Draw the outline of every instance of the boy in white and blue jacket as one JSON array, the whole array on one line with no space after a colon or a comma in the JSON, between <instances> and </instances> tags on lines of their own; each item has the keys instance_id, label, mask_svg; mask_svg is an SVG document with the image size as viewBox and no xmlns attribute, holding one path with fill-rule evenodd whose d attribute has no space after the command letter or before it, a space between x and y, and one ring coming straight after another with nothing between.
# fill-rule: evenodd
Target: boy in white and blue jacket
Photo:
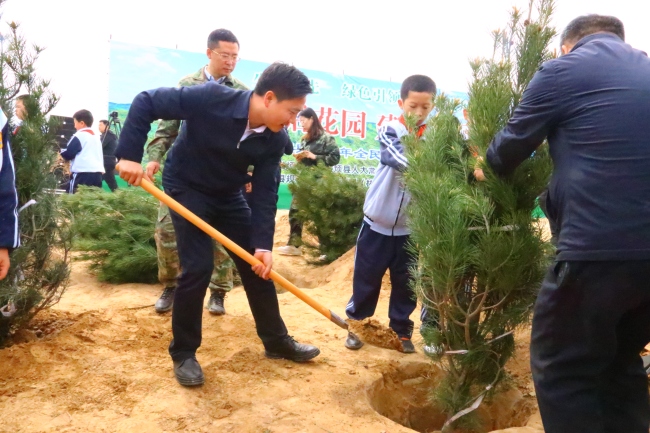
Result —
<instances>
[{"instance_id":1,"label":"boy in white and blue jacket","mask_svg":"<svg viewBox=\"0 0 650 433\"><path fill-rule=\"evenodd\" d=\"M401 117L379 128L377 138L380 144L380 161L372 183L367 192L364 204L364 220L357 240L353 281L353 294L346 308L348 319L361 320L374 315L380 292L383 275L389 268L392 287L389 304L389 325L400 338L404 353L416 352L411 340L413 324L409 317L416 307L416 299L409 285L412 259L407 247L410 231L406 223L406 209L411 197L405 188L401 173L406 170L408 164L400 138L409 133L403 116L414 116L417 121L417 135L421 136L424 131L426 119L434 107L434 98L436 94L436 85L432 79L423 75L414 75L407 78L401 86L401 99L397 102L404 113ZM345 343L346 348L353 350L360 349L363 344L356 335L350 332Z\"/></svg>"},{"instance_id":2,"label":"boy in white and blue jacket","mask_svg":"<svg viewBox=\"0 0 650 433\"><path fill-rule=\"evenodd\" d=\"M71 195L76 192L78 185L84 185L102 187L102 176L104 172L103 156L102 145L99 136L91 129L93 122L93 115L87 110L80 110L73 115L74 125L77 131L60 154L66 160L72 161L70 169L71 175L68 191Z\"/></svg>"}]
</instances>

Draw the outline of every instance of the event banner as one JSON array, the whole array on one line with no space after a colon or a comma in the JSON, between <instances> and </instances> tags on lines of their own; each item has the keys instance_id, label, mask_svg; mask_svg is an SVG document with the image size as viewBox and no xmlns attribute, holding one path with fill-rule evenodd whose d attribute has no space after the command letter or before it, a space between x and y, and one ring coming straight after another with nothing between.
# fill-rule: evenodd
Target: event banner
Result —
<instances>
[{"instance_id":1,"label":"event banner","mask_svg":"<svg viewBox=\"0 0 650 433\"><path fill-rule=\"evenodd\" d=\"M317 112L320 120L327 133L335 137L341 153L341 160L332 170L348 175L360 177L368 185L379 161L379 146L376 140L377 130L384 123L399 117L400 83L369 79L305 69L301 69L309 78L312 84L313 93L307 97L307 105ZM197 71L207 63L206 54L136 45L112 41L110 45L109 112L117 111L123 123L132 100L141 91L159 87L175 87L181 77ZM270 64L247 60L239 60L232 75L253 89L262 71ZM289 132L297 152L303 131L298 123L289 128ZM451 92L444 90L451 97L466 99L466 93ZM288 166L296 162L292 156L285 156L284 161ZM282 183L292 182L292 175L283 174ZM151 138L155 130L155 125L150 133Z\"/></svg>"}]
</instances>

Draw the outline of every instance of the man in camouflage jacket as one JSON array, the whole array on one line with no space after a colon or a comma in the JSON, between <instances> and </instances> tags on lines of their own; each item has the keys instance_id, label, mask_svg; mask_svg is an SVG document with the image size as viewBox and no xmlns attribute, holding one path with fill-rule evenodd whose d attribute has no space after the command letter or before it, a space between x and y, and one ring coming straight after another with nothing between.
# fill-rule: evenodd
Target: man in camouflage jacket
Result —
<instances>
[{"instance_id":1,"label":"man in camouflage jacket","mask_svg":"<svg viewBox=\"0 0 650 433\"><path fill-rule=\"evenodd\" d=\"M231 75L238 59L239 42L229 30L219 29L212 32L208 39L207 55L209 60L208 64L196 72L183 77L178 83L179 87L199 85L212 80L229 87L237 89L249 90L244 84ZM176 280L181 272L176 243L176 238L168 207L161 202L155 232L158 259L159 281L164 285L164 291L154 306L157 312L162 313L172 309ZM214 256L214 268L209 286L211 294L207 307L211 314L220 315L225 314L224 302L225 294L232 289L235 266L222 245L215 241ZM158 172L163 159L177 137L181 124L180 120L160 121L153 140L147 146L148 163L146 170L151 177Z\"/></svg>"}]
</instances>

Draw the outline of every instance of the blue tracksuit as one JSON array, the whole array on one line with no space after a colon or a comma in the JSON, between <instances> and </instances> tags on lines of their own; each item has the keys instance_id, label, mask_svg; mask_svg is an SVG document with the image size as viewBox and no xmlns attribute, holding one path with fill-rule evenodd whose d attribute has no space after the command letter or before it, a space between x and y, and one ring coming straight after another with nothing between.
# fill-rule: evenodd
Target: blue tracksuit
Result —
<instances>
[{"instance_id":1,"label":"blue tracksuit","mask_svg":"<svg viewBox=\"0 0 650 433\"><path fill-rule=\"evenodd\" d=\"M407 249L409 230L406 224L406 207L411 198L404 186L401 175L408 165L400 138L408 133L406 127L398 121L393 121L379 128L377 138L380 144L380 161L372 183L367 192L364 204L364 221L357 239L353 280L353 293L346 308L346 314L350 319L361 320L374 315L381 288L381 282L386 270L390 270L391 290L389 305L389 325L401 338L411 338L414 323L409 318L416 306L416 297L409 286L410 276L409 267L412 259Z\"/></svg>"}]
</instances>

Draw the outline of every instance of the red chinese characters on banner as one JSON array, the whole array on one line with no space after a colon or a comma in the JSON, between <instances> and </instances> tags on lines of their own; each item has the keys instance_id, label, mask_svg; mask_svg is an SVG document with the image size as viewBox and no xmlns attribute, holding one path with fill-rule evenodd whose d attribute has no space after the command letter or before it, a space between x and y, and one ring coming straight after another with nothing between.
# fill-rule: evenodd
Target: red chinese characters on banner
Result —
<instances>
[{"instance_id":1,"label":"red chinese characters on banner","mask_svg":"<svg viewBox=\"0 0 650 433\"><path fill-rule=\"evenodd\" d=\"M330 107L320 107L319 119L321 124L327 133L331 135L339 135L338 122L335 116L336 116L340 113L338 111L334 110Z\"/></svg>"},{"instance_id":2,"label":"red chinese characters on banner","mask_svg":"<svg viewBox=\"0 0 650 433\"><path fill-rule=\"evenodd\" d=\"M377 127L381 127L384 123L399 119L399 116L396 116L392 114L388 114L390 115L381 115L379 120L377 123Z\"/></svg>"},{"instance_id":3,"label":"red chinese characters on banner","mask_svg":"<svg viewBox=\"0 0 650 433\"><path fill-rule=\"evenodd\" d=\"M344 138L348 136L354 136L359 137L364 140L366 136L366 112L359 112L344 110L342 110L341 137Z\"/></svg>"},{"instance_id":4,"label":"red chinese characters on banner","mask_svg":"<svg viewBox=\"0 0 650 433\"><path fill-rule=\"evenodd\" d=\"M343 138L348 137L359 137L362 139L366 139L366 113L362 111L341 110L341 117L339 123L339 111L329 107L321 107L319 111L318 118L325 131L330 135L339 135Z\"/></svg>"},{"instance_id":5,"label":"red chinese characters on banner","mask_svg":"<svg viewBox=\"0 0 650 433\"><path fill-rule=\"evenodd\" d=\"M366 120L367 114L363 112L352 111L343 109L341 112L330 107L321 107L319 110L319 119L323 127L328 134L334 136L339 135L343 138L351 136L359 137L364 140L366 136ZM339 122L339 114L341 115Z\"/></svg>"}]
</instances>

